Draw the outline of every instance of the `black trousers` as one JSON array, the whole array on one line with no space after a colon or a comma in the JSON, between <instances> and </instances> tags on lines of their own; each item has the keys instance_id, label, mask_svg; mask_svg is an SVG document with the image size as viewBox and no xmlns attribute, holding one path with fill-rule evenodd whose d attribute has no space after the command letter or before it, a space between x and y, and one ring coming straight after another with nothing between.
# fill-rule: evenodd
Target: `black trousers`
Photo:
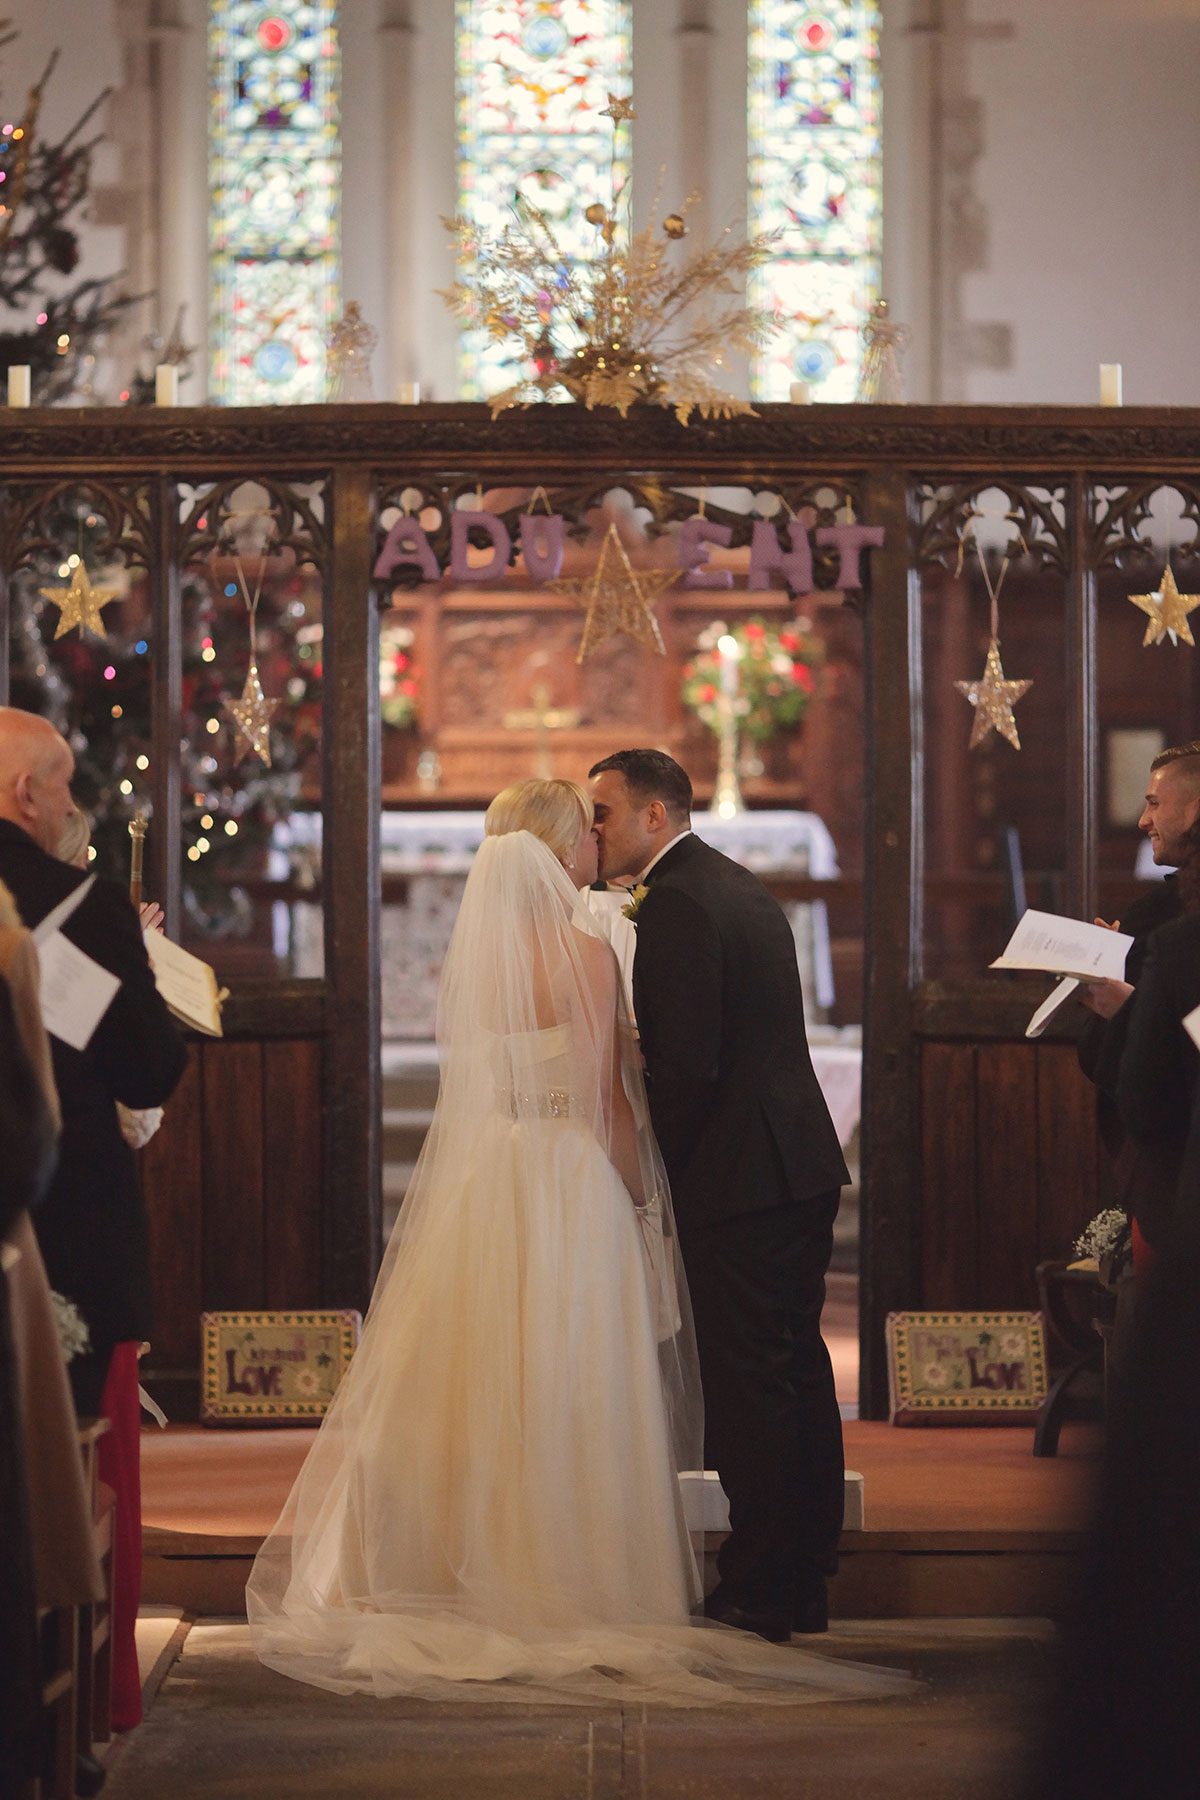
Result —
<instances>
[{"instance_id":1,"label":"black trousers","mask_svg":"<svg viewBox=\"0 0 1200 1800\"><path fill-rule=\"evenodd\" d=\"M717 1557L723 1592L741 1604L790 1606L795 1588L836 1569L836 1551L843 1520L844 1464L841 1424L830 1358L819 1329L839 1191L803 1203L743 1216L688 1232L680 1225L681 1244L695 1318L706 1418L706 1466L717 1470L730 1503L731 1534Z\"/></svg>"}]
</instances>

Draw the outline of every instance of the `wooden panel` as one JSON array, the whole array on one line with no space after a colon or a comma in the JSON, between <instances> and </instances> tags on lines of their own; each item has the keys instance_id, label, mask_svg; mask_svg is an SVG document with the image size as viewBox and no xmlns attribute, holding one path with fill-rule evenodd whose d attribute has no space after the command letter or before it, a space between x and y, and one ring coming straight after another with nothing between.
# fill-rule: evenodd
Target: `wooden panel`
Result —
<instances>
[{"instance_id":1,"label":"wooden panel","mask_svg":"<svg viewBox=\"0 0 1200 1800\"><path fill-rule=\"evenodd\" d=\"M320 1034L325 1027L327 1008L327 989L322 981L310 979L237 979L221 1011L224 1038L291 1038ZM253 895L256 884L247 881L247 887Z\"/></svg>"},{"instance_id":2,"label":"wooden panel","mask_svg":"<svg viewBox=\"0 0 1200 1800\"><path fill-rule=\"evenodd\" d=\"M934 1309L970 1307L978 1303L977 1282L976 1051L970 1046L956 1044L926 1044L920 1060L922 1212L921 1219L922 1264L921 1305Z\"/></svg>"},{"instance_id":3,"label":"wooden panel","mask_svg":"<svg viewBox=\"0 0 1200 1800\"><path fill-rule=\"evenodd\" d=\"M381 1125L379 949L380 812L379 623L377 607L369 603L373 554L374 498L369 470L359 467L336 469L333 481L333 536L324 610L323 788L326 807L323 830L325 970L329 993L328 1027L322 1074L325 1131L321 1256L326 1305L364 1307L381 1257Z\"/></svg>"},{"instance_id":4,"label":"wooden panel","mask_svg":"<svg viewBox=\"0 0 1200 1800\"><path fill-rule=\"evenodd\" d=\"M1037 1048L1038 1145L1038 1220L1035 1260L1069 1256L1073 1241L1099 1207L1099 1145L1095 1090L1080 1070L1074 1045L1041 1043Z\"/></svg>"},{"instance_id":5,"label":"wooden panel","mask_svg":"<svg viewBox=\"0 0 1200 1800\"><path fill-rule=\"evenodd\" d=\"M263 1049L263 1203L267 1252L262 1305L283 1308L321 1305L320 1239L321 1219L321 1044L312 1039L267 1043Z\"/></svg>"},{"instance_id":6,"label":"wooden panel","mask_svg":"<svg viewBox=\"0 0 1200 1800\"><path fill-rule=\"evenodd\" d=\"M151 1360L153 1368L191 1368L198 1359L198 1319L202 1306L203 1133L202 1120L201 1050L193 1043L180 1083L165 1107L163 1124L140 1157L140 1173L148 1218L151 1272L155 1316Z\"/></svg>"},{"instance_id":7,"label":"wooden panel","mask_svg":"<svg viewBox=\"0 0 1200 1800\"><path fill-rule=\"evenodd\" d=\"M1027 1042L1016 1044L984 1044L977 1051L977 1137L978 1251L977 1304L988 1308L1029 1307L1036 1303L1035 1276L1038 1206L1037 1179L1037 1103L1036 1058Z\"/></svg>"},{"instance_id":8,"label":"wooden panel","mask_svg":"<svg viewBox=\"0 0 1200 1800\"><path fill-rule=\"evenodd\" d=\"M963 981L926 981L912 995L913 1030L921 1037L938 1039L997 1040L1025 1045L1032 1052L1033 1046L1023 1035L1030 1016L1052 990L1052 977L994 973ZM1079 1010L1066 1008L1048 1024L1042 1042L1064 1039L1073 1042L1079 1027Z\"/></svg>"},{"instance_id":9,"label":"wooden panel","mask_svg":"<svg viewBox=\"0 0 1200 1800\"><path fill-rule=\"evenodd\" d=\"M204 1304L207 1309L254 1308L263 1304L265 1274L263 1201L262 1046L252 1043L211 1042L203 1050L204 1204Z\"/></svg>"}]
</instances>

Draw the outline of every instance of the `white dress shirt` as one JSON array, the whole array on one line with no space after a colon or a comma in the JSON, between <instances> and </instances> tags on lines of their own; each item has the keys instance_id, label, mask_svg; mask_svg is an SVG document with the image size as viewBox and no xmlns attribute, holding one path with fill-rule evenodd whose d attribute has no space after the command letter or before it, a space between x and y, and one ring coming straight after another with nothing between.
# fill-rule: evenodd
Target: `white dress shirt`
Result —
<instances>
[{"instance_id":1,"label":"white dress shirt","mask_svg":"<svg viewBox=\"0 0 1200 1800\"><path fill-rule=\"evenodd\" d=\"M637 884L644 883L649 873L661 859L667 855L672 848L686 837L693 834L689 825L678 833L655 855L637 877Z\"/></svg>"}]
</instances>

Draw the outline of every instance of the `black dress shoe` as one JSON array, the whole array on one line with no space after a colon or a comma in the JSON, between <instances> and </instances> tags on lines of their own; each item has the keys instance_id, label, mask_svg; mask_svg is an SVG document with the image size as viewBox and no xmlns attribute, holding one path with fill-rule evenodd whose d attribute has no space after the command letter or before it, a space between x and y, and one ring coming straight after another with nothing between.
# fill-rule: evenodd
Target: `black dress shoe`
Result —
<instances>
[{"instance_id":1,"label":"black dress shoe","mask_svg":"<svg viewBox=\"0 0 1200 1800\"><path fill-rule=\"evenodd\" d=\"M76 1759L75 1788L76 1796L89 1797L99 1794L107 1781L107 1771L99 1761L87 1753L79 1752Z\"/></svg>"},{"instance_id":2,"label":"black dress shoe","mask_svg":"<svg viewBox=\"0 0 1200 1800\"><path fill-rule=\"evenodd\" d=\"M715 1592L706 1599L703 1612L707 1618L736 1629L753 1633L772 1643L783 1643L789 1640L792 1622L783 1610L743 1606Z\"/></svg>"},{"instance_id":3,"label":"black dress shoe","mask_svg":"<svg viewBox=\"0 0 1200 1800\"><path fill-rule=\"evenodd\" d=\"M813 1635L827 1633L829 1620L827 1591L823 1579L797 1589L794 1595L791 1619L792 1630L798 1634Z\"/></svg>"}]
</instances>

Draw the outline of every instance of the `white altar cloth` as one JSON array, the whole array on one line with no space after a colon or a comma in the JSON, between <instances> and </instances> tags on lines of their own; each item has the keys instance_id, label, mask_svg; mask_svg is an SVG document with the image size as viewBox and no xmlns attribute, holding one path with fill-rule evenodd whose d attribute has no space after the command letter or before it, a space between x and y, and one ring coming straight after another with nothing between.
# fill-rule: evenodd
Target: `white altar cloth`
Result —
<instances>
[{"instance_id":1,"label":"white altar cloth","mask_svg":"<svg viewBox=\"0 0 1200 1800\"><path fill-rule=\"evenodd\" d=\"M860 1046L844 1043L809 1043L814 1071L829 1109L842 1149L846 1150L852 1142L861 1120L862 1092L862 1051Z\"/></svg>"},{"instance_id":2,"label":"white altar cloth","mask_svg":"<svg viewBox=\"0 0 1200 1800\"><path fill-rule=\"evenodd\" d=\"M430 1039L434 1033L437 986L467 873L484 834L484 811L385 811L380 818L382 872L409 877L406 902L383 905L381 917L382 1020L384 1038ZM727 820L699 812L692 825L698 836L753 871L806 875L816 880L833 879L839 874L835 845L826 824L815 814L797 811L749 811ZM827 914L824 901L784 905L795 936L807 1018L817 1020L834 1002L834 989ZM276 948L288 958L293 973L303 976L322 973L320 908L300 900L277 908ZM269 873L282 878L297 866L312 869L318 864L322 821L319 813L297 813L275 827Z\"/></svg>"},{"instance_id":3,"label":"white altar cloth","mask_svg":"<svg viewBox=\"0 0 1200 1800\"><path fill-rule=\"evenodd\" d=\"M801 811L763 810L745 812L730 820L703 813L695 815L692 828L702 839L752 870L807 874L814 879L835 879L839 872L835 844L821 817ZM381 859L384 872L408 874L466 874L484 835L484 811L388 810L381 815ZM297 812L275 828L274 846L285 853L292 848L320 846L321 814Z\"/></svg>"}]
</instances>

